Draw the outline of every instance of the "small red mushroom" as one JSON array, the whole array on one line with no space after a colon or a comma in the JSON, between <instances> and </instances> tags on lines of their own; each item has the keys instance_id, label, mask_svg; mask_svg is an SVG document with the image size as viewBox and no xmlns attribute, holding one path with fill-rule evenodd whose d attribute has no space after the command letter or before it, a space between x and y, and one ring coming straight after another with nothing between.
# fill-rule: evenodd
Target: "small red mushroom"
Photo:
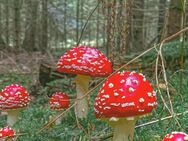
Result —
<instances>
[{"instance_id":1,"label":"small red mushroom","mask_svg":"<svg viewBox=\"0 0 188 141\"><path fill-rule=\"evenodd\" d=\"M157 104L156 99L156 94L155 92L149 83L143 75L144 74L140 74L133 72L118 72L107 79L103 86L100 90L95 100L94 110L95 112L96 118L104 120L108 122L113 127L115 131L114 132L113 141L132 141L133 139L135 124L138 119L152 112L153 109L155 109Z\"/></svg>"},{"instance_id":2,"label":"small red mushroom","mask_svg":"<svg viewBox=\"0 0 188 141\"><path fill-rule=\"evenodd\" d=\"M58 92L54 93L50 99L50 108L54 110L61 111L61 110L69 108L70 103L69 98L67 95L61 92ZM60 124L62 120L61 117L56 120L56 125Z\"/></svg>"},{"instance_id":3,"label":"small red mushroom","mask_svg":"<svg viewBox=\"0 0 188 141\"><path fill-rule=\"evenodd\" d=\"M14 136L14 132L12 128L8 127L3 127L5 128L0 129L0 140L2 140L6 138L13 138Z\"/></svg>"},{"instance_id":4,"label":"small red mushroom","mask_svg":"<svg viewBox=\"0 0 188 141\"><path fill-rule=\"evenodd\" d=\"M93 77L105 77L112 73L112 66L111 62L107 59L107 57L94 47L80 46L81 47L76 47L71 49L64 54L59 60L57 64L57 71L60 72L66 73L75 74L77 75L75 80L76 84L77 98L77 103L75 107L76 115L80 118L86 118L88 113L88 97L83 97L84 95L88 90L89 84L89 80Z\"/></svg>"},{"instance_id":5,"label":"small red mushroom","mask_svg":"<svg viewBox=\"0 0 188 141\"><path fill-rule=\"evenodd\" d=\"M7 124L10 126L12 126L16 123L18 119L19 111L26 108L28 105L30 100L29 95L25 89L25 88L19 85L15 84L12 85L8 86L6 86L2 91L0 94L0 108L2 111L6 111L8 114L7 120Z\"/></svg>"},{"instance_id":6,"label":"small red mushroom","mask_svg":"<svg viewBox=\"0 0 188 141\"><path fill-rule=\"evenodd\" d=\"M161 141L188 141L188 135L182 132L173 132L171 133L166 135L164 139Z\"/></svg>"}]
</instances>

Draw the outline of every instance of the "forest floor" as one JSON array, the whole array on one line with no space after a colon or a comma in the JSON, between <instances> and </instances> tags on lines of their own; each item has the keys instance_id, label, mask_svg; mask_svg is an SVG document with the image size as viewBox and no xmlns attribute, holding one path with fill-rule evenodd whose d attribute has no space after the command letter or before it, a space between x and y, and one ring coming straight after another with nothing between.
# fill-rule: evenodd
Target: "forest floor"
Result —
<instances>
[{"instance_id":1,"label":"forest floor","mask_svg":"<svg viewBox=\"0 0 188 141\"><path fill-rule=\"evenodd\" d=\"M64 114L62 124L56 126L52 123L47 127L43 128L49 121L58 115L55 111L50 110L49 103L49 96L56 91L62 91L73 96L75 94L74 85L72 82L72 78L58 79L50 82L44 87L39 85L33 94L34 87L38 82L39 67L42 61L46 61L50 62L53 68L57 61L58 56L50 53L43 55L39 52L31 53L24 52L17 54L6 51L0 51L0 88L3 89L4 87L13 83L17 83L24 86L33 97L32 98L29 108L21 113L18 123L13 127L20 136L18 136L17 141L57 141L61 140L68 141L86 141L109 140L112 136L112 129L106 123L96 120L93 109L94 100L98 92L99 88L91 93L90 110L89 115L87 120L77 120L74 113L74 107ZM158 102L158 106L152 115L138 121L135 133L135 141L161 141L165 134L175 131L181 131L188 132L187 112L188 104L188 79L187 77L188 71L183 71L183 78L181 92L179 88L180 81L179 77L181 71L177 70L167 70L167 75L170 91L170 100L167 95L166 88L161 88L161 93L157 94ZM172 118L170 112L164 107L164 101L168 107L172 106L174 113L179 115ZM147 79L155 86L154 78L151 74L145 73ZM6 115L1 116L0 127L6 126ZM72 97L71 104L74 104L74 97ZM162 75L160 79L162 80Z\"/></svg>"},{"instance_id":2,"label":"forest floor","mask_svg":"<svg viewBox=\"0 0 188 141\"><path fill-rule=\"evenodd\" d=\"M56 61L57 63L57 57L56 59L48 52L44 55L43 55L39 52L31 52L33 53L23 52L17 53L5 51L0 51L0 74L12 73L14 72L22 74L27 73L32 73L38 71L38 70L40 63L46 60L50 63L55 65Z\"/></svg>"}]
</instances>

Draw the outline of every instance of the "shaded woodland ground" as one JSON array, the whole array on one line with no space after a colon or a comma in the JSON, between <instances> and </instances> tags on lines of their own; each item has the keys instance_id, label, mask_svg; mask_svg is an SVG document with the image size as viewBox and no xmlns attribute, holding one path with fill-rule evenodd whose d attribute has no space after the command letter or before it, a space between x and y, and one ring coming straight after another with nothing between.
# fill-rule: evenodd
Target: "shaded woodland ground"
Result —
<instances>
[{"instance_id":1,"label":"shaded woodland ground","mask_svg":"<svg viewBox=\"0 0 188 141\"><path fill-rule=\"evenodd\" d=\"M103 0L41 0L1 0L0 3L0 71L0 88L2 89L6 86L15 83L22 85L26 88L31 96L31 100L29 108L21 113L19 121L14 126L17 135L15 140L22 141L57 141L62 140L67 141L110 140L112 136L112 128L105 123L95 119L93 108L94 100L102 84L100 83L104 78L93 78L90 84L90 90L99 84L100 85L90 93L91 97L89 113L88 119L84 120L77 119L74 113L74 107L63 114L63 122L59 125L54 125L53 120L58 114L50 109L48 102L51 95L57 91L62 91L69 94L71 99L71 106L75 102L75 89L74 76L57 73L55 69L58 58L71 48L79 45L94 46L102 52L112 61L114 70L124 70L142 72L151 83L156 91L159 105L152 115L141 120L137 124L134 141L161 141L165 134L175 131L183 131L188 133L188 94L188 71L187 14L187 5L186 0L127 0L111 0L107 1ZM0 118L0 127L6 126L6 113L3 113Z\"/></svg>"}]
</instances>

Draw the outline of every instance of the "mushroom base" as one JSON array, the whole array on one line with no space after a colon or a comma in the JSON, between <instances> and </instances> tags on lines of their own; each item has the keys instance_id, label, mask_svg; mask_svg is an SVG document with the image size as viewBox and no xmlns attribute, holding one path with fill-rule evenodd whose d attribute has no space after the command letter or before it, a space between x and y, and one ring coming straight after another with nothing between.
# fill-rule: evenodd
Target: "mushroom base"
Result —
<instances>
[{"instance_id":1,"label":"mushroom base","mask_svg":"<svg viewBox=\"0 0 188 141\"><path fill-rule=\"evenodd\" d=\"M76 80L75 78L76 85L77 99L76 103L77 102L75 107L75 111L78 118L86 118L88 113L88 107L89 103L88 102L89 98L88 96L84 96L88 90L89 86L90 76L81 75L77 75Z\"/></svg>"},{"instance_id":2,"label":"mushroom base","mask_svg":"<svg viewBox=\"0 0 188 141\"><path fill-rule=\"evenodd\" d=\"M123 119L119 119L116 121L111 121L109 122L110 126L112 126L114 129L113 141L133 141L135 126L136 121L135 119L131 120Z\"/></svg>"}]
</instances>

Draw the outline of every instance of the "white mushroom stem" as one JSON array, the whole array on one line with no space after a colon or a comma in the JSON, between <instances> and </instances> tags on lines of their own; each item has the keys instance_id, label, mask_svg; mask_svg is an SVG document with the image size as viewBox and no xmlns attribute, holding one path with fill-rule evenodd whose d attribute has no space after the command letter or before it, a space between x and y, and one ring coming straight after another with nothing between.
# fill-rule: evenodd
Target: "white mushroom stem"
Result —
<instances>
[{"instance_id":1,"label":"white mushroom stem","mask_svg":"<svg viewBox=\"0 0 188 141\"><path fill-rule=\"evenodd\" d=\"M62 116L60 116L57 120L56 118L55 125L60 125L62 120ZM58 111L58 115L59 115L63 112L61 111L62 110Z\"/></svg>"},{"instance_id":2,"label":"white mushroom stem","mask_svg":"<svg viewBox=\"0 0 188 141\"><path fill-rule=\"evenodd\" d=\"M20 110L8 110L7 113L8 113L7 118L7 125L9 126L13 126L18 120L18 118Z\"/></svg>"},{"instance_id":3,"label":"white mushroom stem","mask_svg":"<svg viewBox=\"0 0 188 141\"><path fill-rule=\"evenodd\" d=\"M89 86L90 76L81 75L77 75L75 80L76 84L77 99L76 103L77 101L77 103L75 107L75 111L78 118L86 118L88 113L88 104L89 104L88 102L89 96L85 96L84 98L84 94L88 91Z\"/></svg>"},{"instance_id":4,"label":"white mushroom stem","mask_svg":"<svg viewBox=\"0 0 188 141\"><path fill-rule=\"evenodd\" d=\"M124 119L120 119L116 121L110 121L109 123L114 129L113 141L133 141L135 126L136 121L135 119L131 120L133 119L130 120Z\"/></svg>"}]
</instances>

